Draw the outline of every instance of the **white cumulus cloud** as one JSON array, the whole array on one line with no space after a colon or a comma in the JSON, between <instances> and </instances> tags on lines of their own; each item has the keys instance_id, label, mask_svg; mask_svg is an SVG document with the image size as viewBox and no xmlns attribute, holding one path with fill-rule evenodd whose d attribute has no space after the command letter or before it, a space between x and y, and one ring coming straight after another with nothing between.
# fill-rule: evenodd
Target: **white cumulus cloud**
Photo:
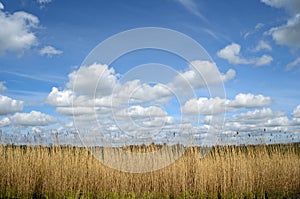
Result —
<instances>
[{"instance_id":1,"label":"white cumulus cloud","mask_svg":"<svg viewBox=\"0 0 300 199\"><path fill-rule=\"evenodd\" d=\"M293 111L292 116L295 118L300 118L300 105L298 105Z\"/></svg>"},{"instance_id":2,"label":"white cumulus cloud","mask_svg":"<svg viewBox=\"0 0 300 199\"><path fill-rule=\"evenodd\" d=\"M243 131L254 132L260 129L262 130L263 129L267 127L271 127L271 129L275 127L281 128L285 128L285 126L289 125L289 121L285 114L282 112L274 112L272 109L268 108L264 108L262 109L257 109L253 111L249 111L245 113L238 114L226 119L226 128L227 130L236 131Z\"/></svg>"},{"instance_id":3,"label":"white cumulus cloud","mask_svg":"<svg viewBox=\"0 0 300 199\"><path fill-rule=\"evenodd\" d=\"M254 95L250 93L246 94L241 93L237 95L236 94L235 99L231 100L226 99L217 97L213 98L207 98L191 99L185 103L183 107L182 106L182 111L184 114L191 115L216 115L228 112L236 111L236 110L262 107L271 105L272 101L271 97L266 97L262 95Z\"/></svg>"},{"instance_id":4,"label":"white cumulus cloud","mask_svg":"<svg viewBox=\"0 0 300 199\"><path fill-rule=\"evenodd\" d=\"M161 104L167 102L174 93L173 92L180 88L184 90L186 86L192 85L195 90L209 85L226 82L233 78L235 75L235 71L231 69L224 74L220 73L215 63L213 63L206 61L193 61L189 66L188 70L175 77L169 84L164 84L158 83L151 85L144 83L137 79L121 83L117 81L119 76L119 75L115 73L114 69L102 64L93 64L89 66L83 66L69 74L69 80L66 85L66 89L60 90L54 86L46 99L47 103L55 106L58 113L65 115L72 115L72 113L76 115L93 113L102 113L105 115L109 109L117 109L122 105L133 103L153 102Z\"/></svg>"},{"instance_id":5,"label":"white cumulus cloud","mask_svg":"<svg viewBox=\"0 0 300 199\"><path fill-rule=\"evenodd\" d=\"M234 43L230 45L229 45L222 49L217 53L218 56L229 61L229 63L236 64L250 64L248 60L245 59L240 57L240 53L241 47L239 44Z\"/></svg>"},{"instance_id":6,"label":"white cumulus cloud","mask_svg":"<svg viewBox=\"0 0 300 199\"><path fill-rule=\"evenodd\" d=\"M144 107L136 104L143 103L157 103L159 104L167 102L172 93L168 86L163 84L158 83L153 85L151 84L143 83L138 79L132 80L122 83L117 81L119 75L115 73L114 69L102 64L93 64L89 66L83 66L75 70L68 75L69 79L64 89L53 87L51 91L48 95L45 102L56 107L56 112L64 116L72 117L77 127L93 129L99 128L98 123L99 121L103 127L104 126L103 121L110 121L109 125L112 125L113 113L115 113L117 118L123 121L129 121L131 117L139 121L141 125L148 127L158 125L159 120L164 123L170 123L170 118L168 118L167 113L160 108L155 106ZM121 124L126 126L126 128L132 129L133 127L128 127L124 124ZM129 105L129 109L122 109ZM137 106L130 106L134 104Z\"/></svg>"},{"instance_id":7,"label":"white cumulus cloud","mask_svg":"<svg viewBox=\"0 0 300 199\"><path fill-rule=\"evenodd\" d=\"M2 127L9 126L11 123L10 119L6 117L1 119L0 120L0 127Z\"/></svg>"},{"instance_id":8,"label":"white cumulus cloud","mask_svg":"<svg viewBox=\"0 0 300 199\"><path fill-rule=\"evenodd\" d=\"M78 106L74 106L72 107L58 107L56 108L56 112L63 115L75 116L82 115L90 115L95 113L95 111L93 107L89 107L83 106L82 107Z\"/></svg>"},{"instance_id":9,"label":"white cumulus cloud","mask_svg":"<svg viewBox=\"0 0 300 199\"><path fill-rule=\"evenodd\" d=\"M58 55L63 53L63 51L59 50L58 50L52 46L47 46L43 47L43 48L39 50L39 54L43 56L46 55L44 56L52 57L54 55Z\"/></svg>"},{"instance_id":10,"label":"white cumulus cloud","mask_svg":"<svg viewBox=\"0 0 300 199\"><path fill-rule=\"evenodd\" d=\"M245 58L241 55L241 47L240 45L236 43L233 43L229 45L220 50L217 54L219 57L224 59L228 61L229 63L234 64L253 64L257 66L269 65L273 60L273 59L271 56L267 55L262 55L261 57L257 57Z\"/></svg>"},{"instance_id":11,"label":"white cumulus cloud","mask_svg":"<svg viewBox=\"0 0 300 199\"><path fill-rule=\"evenodd\" d=\"M114 89L114 91L111 97L112 97L112 101L113 105L126 103L129 102L131 103L136 102L143 102L150 101L163 102L168 101L169 98L172 94L171 90L167 87L169 86L159 83L158 83L154 85L150 85L146 83L142 83L141 80L135 79L137 80L128 81L122 84L118 83Z\"/></svg>"},{"instance_id":12,"label":"white cumulus cloud","mask_svg":"<svg viewBox=\"0 0 300 199\"><path fill-rule=\"evenodd\" d=\"M288 11L295 14L296 12L297 14L300 10L300 2L297 0L287 0L289 1L283 0L262 0L260 1L272 7L279 8L284 8Z\"/></svg>"},{"instance_id":13,"label":"white cumulus cloud","mask_svg":"<svg viewBox=\"0 0 300 199\"><path fill-rule=\"evenodd\" d=\"M6 52L13 52L22 53L26 50L38 44L37 38L33 29L37 28L39 24L39 19L35 16L26 12L21 11L15 12L11 14L7 12L2 12L3 7L0 11L0 28L1 26L0 33L0 55Z\"/></svg>"},{"instance_id":14,"label":"white cumulus cloud","mask_svg":"<svg viewBox=\"0 0 300 199\"><path fill-rule=\"evenodd\" d=\"M167 114L162 108L154 106L147 107L143 107L139 105L137 106L132 106L128 108L121 110L118 112L116 114L117 117L132 118L140 118L151 117L149 118L156 117L167 116Z\"/></svg>"},{"instance_id":15,"label":"white cumulus cloud","mask_svg":"<svg viewBox=\"0 0 300 199\"><path fill-rule=\"evenodd\" d=\"M227 82L235 77L235 72L233 69L229 69L225 74L220 73L216 64L209 61L206 61L196 60L191 62L187 71L183 72L176 76L171 84L171 88L172 86L176 91L176 88L180 88L192 87L193 89L197 89L206 87L210 85Z\"/></svg>"},{"instance_id":16,"label":"white cumulus cloud","mask_svg":"<svg viewBox=\"0 0 300 199\"><path fill-rule=\"evenodd\" d=\"M13 125L24 126L45 126L56 123L59 121L57 119L49 115L36 111L32 111L29 113L17 113L10 117L11 122Z\"/></svg>"},{"instance_id":17,"label":"white cumulus cloud","mask_svg":"<svg viewBox=\"0 0 300 199\"><path fill-rule=\"evenodd\" d=\"M284 45L292 47L299 48L300 46L300 35L299 37L300 31L300 13L288 20L287 24L282 26L276 27L273 28L269 30L268 34L271 34L273 38L276 42L277 44Z\"/></svg>"},{"instance_id":18,"label":"white cumulus cloud","mask_svg":"<svg viewBox=\"0 0 300 199\"><path fill-rule=\"evenodd\" d=\"M162 129L175 129L176 124L179 120L168 114L169 109L163 106L172 99L172 96L180 91L184 91L187 85L191 85L193 89L200 89L207 86L226 82L235 77L235 70L229 69L225 74L220 73L215 63L199 60L191 62L186 71L181 72L167 83L163 84L161 83L151 84L143 83L142 80L135 79L124 82L119 82L119 76L114 69L102 64L95 64L80 67L69 74L69 80L66 84L65 88L61 89L53 87L45 102L56 107L56 112L66 116L73 120L75 127L92 130L99 130L99 125L103 127L104 131L117 130L109 127L117 124L120 130L131 133L142 133L157 132ZM222 99L214 99L215 103L221 102L219 113L225 112L222 103ZM211 114L212 105L210 109L202 110L203 114ZM191 106L191 111L196 108ZM184 93L179 92L179 94L184 95ZM230 103L225 100L225 104ZM190 98L188 97L181 102Z\"/></svg>"},{"instance_id":19,"label":"white cumulus cloud","mask_svg":"<svg viewBox=\"0 0 300 199\"><path fill-rule=\"evenodd\" d=\"M51 91L47 97L46 102L52 105L57 107L58 106L72 106L72 101L74 97L74 93L70 90L60 91L57 89L59 88L53 87Z\"/></svg>"},{"instance_id":20,"label":"white cumulus cloud","mask_svg":"<svg viewBox=\"0 0 300 199\"><path fill-rule=\"evenodd\" d=\"M97 64L96 63L89 66L83 66L69 74L69 81L66 85L68 89L73 90L75 93L80 94L94 96L94 94L97 96L106 96L111 94L116 84L117 76L113 68L109 68L107 65Z\"/></svg>"},{"instance_id":21,"label":"white cumulus cloud","mask_svg":"<svg viewBox=\"0 0 300 199\"><path fill-rule=\"evenodd\" d=\"M10 98L6 96L0 95L0 115L4 115L9 114L16 112L18 112L23 110L23 106L24 102L22 101L15 100Z\"/></svg>"},{"instance_id":22,"label":"white cumulus cloud","mask_svg":"<svg viewBox=\"0 0 300 199\"><path fill-rule=\"evenodd\" d=\"M226 112L226 106L229 102L229 100L218 98L220 97L215 97L217 98L206 98L192 99L186 102L182 108L182 112L183 114L192 115L214 115L221 114Z\"/></svg>"},{"instance_id":23,"label":"white cumulus cloud","mask_svg":"<svg viewBox=\"0 0 300 199\"><path fill-rule=\"evenodd\" d=\"M254 108L259 107L268 106L272 104L272 100L270 97L266 97L260 94L258 95L254 95L250 93L246 94L241 93L237 95L236 95L234 100L230 102L229 106L233 108Z\"/></svg>"},{"instance_id":24,"label":"white cumulus cloud","mask_svg":"<svg viewBox=\"0 0 300 199\"><path fill-rule=\"evenodd\" d=\"M295 48L299 48L300 46L300 4L299 0L288 0L290 1L282 0L260 0L264 3L272 7L279 8L284 8L290 14L290 18L287 20L286 24L276 27L271 28L266 34L270 34L277 44L282 45L284 45Z\"/></svg>"}]
</instances>

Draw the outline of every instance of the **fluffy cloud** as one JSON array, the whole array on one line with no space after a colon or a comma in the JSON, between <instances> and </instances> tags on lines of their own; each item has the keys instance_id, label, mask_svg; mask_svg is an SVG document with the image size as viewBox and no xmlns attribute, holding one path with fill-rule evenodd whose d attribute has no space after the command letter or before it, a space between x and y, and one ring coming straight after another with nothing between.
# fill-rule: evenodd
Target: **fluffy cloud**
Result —
<instances>
[{"instance_id":1,"label":"fluffy cloud","mask_svg":"<svg viewBox=\"0 0 300 199\"><path fill-rule=\"evenodd\" d=\"M285 71L289 71L293 69L294 67L299 66L300 66L300 57L298 57L298 58L294 60L294 61L290 63L285 67Z\"/></svg>"},{"instance_id":2,"label":"fluffy cloud","mask_svg":"<svg viewBox=\"0 0 300 199\"><path fill-rule=\"evenodd\" d=\"M174 124L174 118L170 116L160 116L148 117L141 116L134 118L129 118L122 118L123 120L119 118L117 118L116 122L117 126L114 126L118 128L109 128L115 124L106 124L106 129L109 131L120 131L120 130L132 136L134 135L138 135L140 139L140 137L153 137L153 135L158 133L163 130L170 129L174 129L173 122Z\"/></svg>"},{"instance_id":3,"label":"fluffy cloud","mask_svg":"<svg viewBox=\"0 0 300 199\"><path fill-rule=\"evenodd\" d=\"M262 55L261 57L257 58L254 59L253 62L256 66L260 66L269 65L273 60L273 58L271 56L267 55Z\"/></svg>"},{"instance_id":4,"label":"fluffy cloud","mask_svg":"<svg viewBox=\"0 0 300 199\"><path fill-rule=\"evenodd\" d=\"M94 106L96 107L90 106L85 106L81 105L83 106L62 107L58 107L56 108L56 112L63 115L72 116L76 119L78 119L76 118L83 119L78 117L79 116L81 116L88 117L92 115L99 117L99 118L106 117L111 114L112 109L107 107L105 107L99 106L101 107ZM90 118L92 118L91 116Z\"/></svg>"},{"instance_id":5,"label":"fluffy cloud","mask_svg":"<svg viewBox=\"0 0 300 199\"><path fill-rule=\"evenodd\" d=\"M266 42L262 40L260 40L256 47L255 47L253 51L256 52L258 52L264 50L271 51L272 49L272 47Z\"/></svg>"},{"instance_id":6,"label":"fluffy cloud","mask_svg":"<svg viewBox=\"0 0 300 199\"><path fill-rule=\"evenodd\" d=\"M133 89L131 93L128 93L128 95L131 101L134 102L153 101L161 101L166 98L168 99L172 94L172 92L164 85L159 83L154 85L155 86L151 86L148 84L140 84L140 82L134 81L135 82L139 84ZM122 85L121 88L124 88Z\"/></svg>"},{"instance_id":7,"label":"fluffy cloud","mask_svg":"<svg viewBox=\"0 0 300 199\"><path fill-rule=\"evenodd\" d=\"M11 122L13 125L24 126L45 126L59 122L58 121L57 119L49 115L36 111L32 111L29 113L17 113L14 115L10 117Z\"/></svg>"},{"instance_id":8,"label":"fluffy cloud","mask_svg":"<svg viewBox=\"0 0 300 199\"><path fill-rule=\"evenodd\" d=\"M39 23L39 19L35 16L26 12L20 11L12 13L12 14L2 11L4 5L0 4L2 5L2 9L0 9L0 28L1 26L0 33L0 55L6 52L10 51L12 52L23 53L24 50L29 49L33 46L37 44L37 38L33 30L33 29L38 27Z\"/></svg>"},{"instance_id":9,"label":"fluffy cloud","mask_svg":"<svg viewBox=\"0 0 300 199\"><path fill-rule=\"evenodd\" d=\"M57 89L59 88L53 87L46 100L46 102L52 105L57 107L64 106L72 106L72 101L74 97L74 93L70 90L60 91Z\"/></svg>"},{"instance_id":10,"label":"fluffy cloud","mask_svg":"<svg viewBox=\"0 0 300 199\"><path fill-rule=\"evenodd\" d=\"M9 114L16 112L21 111L23 110L23 106L24 102L22 101L15 100L10 98L6 96L0 95L0 115L4 115Z\"/></svg>"},{"instance_id":11,"label":"fluffy cloud","mask_svg":"<svg viewBox=\"0 0 300 199\"><path fill-rule=\"evenodd\" d=\"M275 132L279 130L288 131L299 132L300 119L299 108L297 107L292 114L291 121L283 112L275 112L268 108L260 109L227 117L223 127L223 120L219 121L217 115L224 113L263 107L271 105L272 99L263 95L245 94L241 93L237 95L232 99L212 98L207 98L191 99L185 102L181 112L189 116L195 116L202 115L206 116L204 120L200 121L200 125L194 126L196 121L184 122L167 114L169 110L164 106L166 102L172 102L167 100L171 97L173 92L177 94L178 88L186 88L184 84L190 85L194 89L203 88L207 83L210 85L225 82L234 77L235 71L228 70L225 74L220 74L215 64L210 62L200 61L193 61L186 71L182 72L177 76L168 84L157 84L151 85L144 83L137 79L121 83L117 81L119 76L115 73L114 69L110 68L106 65L94 64L80 68L69 75L69 81L63 90L54 87L49 94L46 101L50 104L56 107L56 112L66 116L72 117L72 128L87 130L92 136L86 135L84 139L92 139L96 136L108 136L104 139L113 139L112 136L121 135L117 138L134 136L153 139L153 135L159 135L160 141L168 138L167 132L175 132L179 130L186 132L193 132L202 139L210 139L210 135L205 135L209 131L234 133L238 130L248 137L248 132L261 132L261 129L267 128L269 132ZM15 119L10 118L2 121L2 125L9 125L9 123L23 125ZM93 95L97 84L100 89ZM206 77L206 82L201 78ZM97 81L101 75L100 82ZM158 101L157 99L167 99Z\"/></svg>"},{"instance_id":12,"label":"fluffy cloud","mask_svg":"<svg viewBox=\"0 0 300 199\"><path fill-rule=\"evenodd\" d=\"M188 69L177 76L168 84L158 84L151 85L144 83L137 79L121 83L118 81L119 75L115 73L114 69L102 64L93 64L89 66L83 66L69 74L69 80L63 90L53 87L46 100L46 102L56 107L56 112L66 116L72 116L75 128L99 131L99 124L104 133L115 130L115 128L108 128L117 124L119 131L131 133L141 133L158 132L162 129L176 129L174 123L178 121L168 115L168 109L163 109L164 104L170 100L174 94L178 94L176 89L182 88L185 90L183 82L192 85L193 89L198 89L206 86L225 82L231 80L235 75L235 71L231 69L224 74L220 74L215 63L204 61L195 61L190 64ZM220 106L222 110L225 107ZM206 78L203 81L202 77Z\"/></svg>"},{"instance_id":13,"label":"fluffy cloud","mask_svg":"<svg viewBox=\"0 0 300 199\"><path fill-rule=\"evenodd\" d=\"M299 33L300 35L300 13L288 20L287 24L279 27L275 27L269 30L268 34L271 34L273 38L276 42L277 44L284 45L292 47L299 48L300 46Z\"/></svg>"},{"instance_id":14,"label":"fluffy cloud","mask_svg":"<svg viewBox=\"0 0 300 199\"><path fill-rule=\"evenodd\" d=\"M161 108L156 106L144 107L137 105L139 106L132 106L128 108L120 110L120 111L116 113L116 116L119 118L125 118L129 119L138 118L151 118L158 117L167 116L167 113Z\"/></svg>"},{"instance_id":15,"label":"fluffy cloud","mask_svg":"<svg viewBox=\"0 0 300 199\"><path fill-rule=\"evenodd\" d=\"M183 88L186 89L186 87L192 87L193 89L197 89L207 87L207 86L216 84L226 82L230 80L235 77L235 72L233 69L229 69L226 73L227 74L221 74L218 69L218 68L215 63L214 63L207 61L196 60L196 61L191 62L191 63L188 70L182 73L181 73L177 76L175 78L171 84L171 87L175 90L179 88Z\"/></svg>"},{"instance_id":16,"label":"fluffy cloud","mask_svg":"<svg viewBox=\"0 0 300 199\"><path fill-rule=\"evenodd\" d=\"M188 70L175 77L173 81L166 85L158 83L154 85L143 83L139 80L133 80L122 83L117 82L119 75L115 73L114 69L102 64L93 64L89 66L83 66L69 74L69 80L66 85L66 89L60 91L59 89L54 87L47 97L46 102L56 107L58 112L62 114L70 115L72 108L77 109L75 113L90 113L91 111L90 107L93 107L96 112L108 111L105 108L115 109L124 104L149 102L166 103L177 89L192 85L193 89L203 88L208 85L226 82L235 76L235 71L231 69L225 74L220 74L215 63L213 63L206 61L193 61Z\"/></svg>"},{"instance_id":17,"label":"fluffy cloud","mask_svg":"<svg viewBox=\"0 0 300 199\"><path fill-rule=\"evenodd\" d=\"M298 105L293 111L292 116L295 118L300 118L300 105Z\"/></svg>"},{"instance_id":18,"label":"fluffy cloud","mask_svg":"<svg viewBox=\"0 0 300 199\"><path fill-rule=\"evenodd\" d=\"M79 115L85 115L92 114L94 113L94 109L91 107L81 107L75 106L77 107L57 107L56 110L57 113L64 115L74 116Z\"/></svg>"},{"instance_id":19,"label":"fluffy cloud","mask_svg":"<svg viewBox=\"0 0 300 199\"><path fill-rule=\"evenodd\" d=\"M221 118L211 115L206 116L203 121L203 125L197 128L198 132L208 132L204 128L211 129L216 129L216 131L221 133L218 136L220 141L223 143L241 144L260 143L278 143L295 141L299 141L300 129L299 127L300 123L300 105L293 110L292 116L293 116L290 120L284 112L276 111L271 110L273 109L267 108L257 109L250 111L245 112L226 117L224 125ZM217 130L220 126L222 130L220 131ZM221 119L221 124L217 121Z\"/></svg>"},{"instance_id":20,"label":"fluffy cloud","mask_svg":"<svg viewBox=\"0 0 300 199\"><path fill-rule=\"evenodd\" d=\"M234 43L230 45L229 45L222 49L217 53L218 56L229 61L229 63L236 64L249 64L249 61L240 57L240 50L241 48L239 44Z\"/></svg>"},{"instance_id":21,"label":"fluffy cloud","mask_svg":"<svg viewBox=\"0 0 300 199\"><path fill-rule=\"evenodd\" d=\"M190 115L212 115L224 113L226 112L226 104L230 103L229 102L229 100L223 99L217 97L215 98L209 98L211 99L206 98L192 99L186 102L182 108L182 112L185 114Z\"/></svg>"},{"instance_id":22,"label":"fluffy cloud","mask_svg":"<svg viewBox=\"0 0 300 199\"><path fill-rule=\"evenodd\" d=\"M0 2L0 10L4 9L4 5Z\"/></svg>"},{"instance_id":23,"label":"fluffy cloud","mask_svg":"<svg viewBox=\"0 0 300 199\"><path fill-rule=\"evenodd\" d=\"M260 0L264 3L272 7L279 8L283 8L287 10L287 11L291 16L291 17L287 22L285 25L274 27L268 31L268 34L272 35L273 39L275 40L277 44L284 45L291 47L298 48L300 47L300 42L299 38L300 32L300 2L297 0L292 0L288 1L282 0Z\"/></svg>"},{"instance_id":24,"label":"fluffy cloud","mask_svg":"<svg viewBox=\"0 0 300 199\"><path fill-rule=\"evenodd\" d=\"M81 119L83 118L78 116L84 116L90 118L95 118L93 117L88 117L89 115L93 115L97 114L102 117L110 113L112 108L116 108L112 104L112 100L110 96L99 98L94 98L90 96L82 95L76 95L72 90L67 90L59 91L57 87L53 87L46 100L47 103L52 105L56 107L56 112L63 115L70 116L74 116L75 119ZM113 104L116 105L118 104Z\"/></svg>"},{"instance_id":25,"label":"fluffy cloud","mask_svg":"<svg viewBox=\"0 0 300 199\"><path fill-rule=\"evenodd\" d=\"M133 81L129 81L122 84L117 84L113 91L111 104L112 103L114 105L119 104L139 102L153 101L160 102L160 103L168 101L169 98L172 94L171 90L169 89L167 85L162 84L158 83L152 86L148 84L144 83L143 82L142 84L140 80L131 80Z\"/></svg>"},{"instance_id":26,"label":"fluffy cloud","mask_svg":"<svg viewBox=\"0 0 300 199\"><path fill-rule=\"evenodd\" d=\"M43 47L43 48L39 50L39 54L43 56L53 57L51 56L55 55L58 55L63 53L63 51L55 49L53 46L47 46Z\"/></svg>"},{"instance_id":27,"label":"fluffy cloud","mask_svg":"<svg viewBox=\"0 0 300 199\"><path fill-rule=\"evenodd\" d=\"M0 129L2 127L9 126L11 123L9 118L5 117L5 118L0 119Z\"/></svg>"},{"instance_id":28,"label":"fluffy cloud","mask_svg":"<svg viewBox=\"0 0 300 199\"><path fill-rule=\"evenodd\" d=\"M265 108L261 109L258 109L253 111L249 111L245 113L238 114L226 119L225 128L224 126L225 131L230 131L234 132L238 131L243 132L251 132L251 134L254 134L259 131L262 132L262 128L263 129L267 128L268 131L277 131L281 130L285 131L287 130L290 123L290 122L286 115L282 112L275 112L273 111L269 108Z\"/></svg>"},{"instance_id":29,"label":"fluffy cloud","mask_svg":"<svg viewBox=\"0 0 300 199\"><path fill-rule=\"evenodd\" d=\"M101 117L110 115L113 110L118 111L120 105L124 104L131 103L128 99L135 99L131 102L137 103L137 99L141 101L155 100L152 94L157 93L156 89L152 90L153 87L145 89L146 91L139 91L141 92L145 92L144 96L140 95L142 93L134 94L131 97L129 91L125 89L123 92L117 93L114 95L102 97L94 98L90 96L84 95L77 95L72 91L68 90L60 91L55 87L53 87L46 100L46 102L56 107L56 112L63 115L72 116L76 116L76 119L83 119L77 116L83 115L87 116L92 114ZM135 107L130 110L129 114L133 114L133 110L139 111ZM146 109L143 111L148 111L152 114L153 109ZM147 95L151 95L151 97L147 99ZM159 96L155 95L154 96L159 98ZM150 93L145 93L148 91Z\"/></svg>"},{"instance_id":30,"label":"fluffy cloud","mask_svg":"<svg viewBox=\"0 0 300 199\"><path fill-rule=\"evenodd\" d=\"M240 113L242 114L235 115L229 120L227 121L240 121L240 123L249 123L253 124L260 123L259 121L269 120L271 118L281 117L285 115L284 114L283 112L278 112L274 113L271 108L264 108L262 109L257 109L253 111L249 111L245 113Z\"/></svg>"},{"instance_id":31,"label":"fluffy cloud","mask_svg":"<svg viewBox=\"0 0 300 199\"><path fill-rule=\"evenodd\" d=\"M114 124L113 112L116 119L120 120L122 129L132 132L144 131L146 129L157 127L165 124L169 124L171 120L165 111L158 107L149 105L152 103L156 103L160 104L168 101L172 93L168 86L158 83L154 85L143 83L139 80L133 80L122 83L117 82L118 77L113 68L109 68L107 65L95 64L88 66L83 66L69 74L69 80L66 85L66 89L60 90L54 86L46 99L46 103L50 104L56 107L56 112L62 115L71 116L75 126L80 129L99 130L99 123L105 129ZM144 128L141 129L129 123L134 119ZM141 103L148 103L147 107L136 105ZM130 108L124 109L127 105ZM133 104L137 106L130 106Z\"/></svg>"},{"instance_id":32,"label":"fluffy cloud","mask_svg":"<svg viewBox=\"0 0 300 199\"><path fill-rule=\"evenodd\" d=\"M7 89L5 85L5 82L0 82L0 91L5 91Z\"/></svg>"},{"instance_id":33,"label":"fluffy cloud","mask_svg":"<svg viewBox=\"0 0 300 199\"><path fill-rule=\"evenodd\" d=\"M214 98L206 98L192 99L186 102L182 108L182 112L185 114L190 115L216 115L232 111L235 111L239 109L244 109L262 107L270 105L272 103L272 99L270 97L266 97L262 95L244 94L241 93L236 96L234 100L223 99L218 97Z\"/></svg>"},{"instance_id":34,"label":"fluffy cloud","mask_svg":"<svg viewBox=\"0 0 300 199\"><path fill-rule=\"evenodd\" d=\"M241 47L239 44L233 43L218 51L217 55L221 58L226 59L229 63L234 64L253 64L257 66L261 66L270 64L273 60L273 59L271 56L267 55L263 55L260 57L248 58L244 58L240 55Z\"/></svg>"},{"instance_id":35,"label":"fluffy cloud","mask_svg":"<svg viewBox=\"0 0 300 199\"><path fill-rule=\"evenodd\" d=\"M272 101L273 100L269 97L266 97L260 94L261 95L254 95L249 93L247 94L243 94L241 93L237 95L234 100L229 103L229 107L234 108L240 109L241 108L253 108L267 106L271 105Z\"/></svg>"},{"instance_id":36,"label":"fluffy cloud","mask_svg":"<svg viewBox=\"0 0 300 199\"><path fill-rule=\"evenodd\" d=\"M84 95L75 95L77 94L70 90L67 90L59 91L59 89L55 87L53 87L51 91L48 95L46 99L46 103L53 105L51 106L60 107L115 107L113 106L117 104L112 105L112 96L108 96L95 98L90 96Z\"/></svg>"},{"instance_id":37,"label":"fluffy cloud","mask_svg":"<svg viewBox=\"0 0 300 199\"><path fill-rule=\"evenodd\" d=\"M297 0L288 0L290 1L282 0L262 0L260 1L270 6L277 8L284 8L288 10L290 12L294 14L298 13L300 10L300 2Z\"/></svg>"},{"instance_id":38,"label":"fluffy cloud","mask_svg":"<svg viewBox=\"0 0 300 199\"><path fill-rule=\"evenodd\" d=\"M83 66L78 69L78 70L73 72L69 74L69 81L66 85L68 89L73 90L75 93L84 95L97 96L106 96L111 94L116 84L117 76L118 76L115 72L113 68L108 68L108 66L107 65L97 64L96 63L89 66Z\"/></svg>"}]
</instances>

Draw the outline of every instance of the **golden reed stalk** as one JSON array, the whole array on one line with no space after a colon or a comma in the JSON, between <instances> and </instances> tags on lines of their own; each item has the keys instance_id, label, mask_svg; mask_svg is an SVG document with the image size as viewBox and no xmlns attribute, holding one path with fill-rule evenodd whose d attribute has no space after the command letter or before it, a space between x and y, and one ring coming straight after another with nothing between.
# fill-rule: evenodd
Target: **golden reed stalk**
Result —
<instances>
[{"instance_id":1,"label":"golden reed stalk","mask_svg":"<svg viewBox=\"0 0 300 199\"><path fill-rule=\"evenodd\" d=\"M174 163L162 169L152 172L136 174L122 172L106 167L94 158L86 148L69 146L63 147L55 146L51 147L33 146L0 146L0 198L11 197L29 198L33 197L56 198L66 197L72 198L189 198L279 198L292 196L300 197L300 151L299 144L285 144L287 145L235 146L221 146L215 147L201 160L199 147L190 147L181 158ZM124 150L142 153L153 150L158 146L152 145L148 147L142 146L131 146Z\"/></svg>"}]
</instances>

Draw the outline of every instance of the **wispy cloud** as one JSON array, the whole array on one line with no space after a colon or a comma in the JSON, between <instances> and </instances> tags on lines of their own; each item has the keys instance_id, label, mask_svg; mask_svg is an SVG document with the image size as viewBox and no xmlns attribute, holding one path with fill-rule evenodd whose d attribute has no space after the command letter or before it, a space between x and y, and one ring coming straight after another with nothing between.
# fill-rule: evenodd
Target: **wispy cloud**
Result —
<instances>
[{"instance_id":1,"label":"wispy cloud","mask_svg":"<svg viewBox=\"0 0 300 199\"><path fill-rule=\"evenodd\" d=\"M264 28L264 24L262 23L257 23L255 27L255 30L258 30L262 28L263 26Z\"/></svg>"},{"instance_id":2,"label":"wispy cloud","mask_svg":"<svg viewBox=\"0 0 300 199\"><path fill-rule=\"evenodd\" d=\"M202 19L202 20L206 22L208 21L202 14L199 10L197 5L195 1L193 0L174 0L179 3L183 6L192 14L197 16Z\"/></svg>"},{"instance_id":3,"label":"wispy cloud","mask_svg":"<svg viewBox=\"0 0 300 199\"><path fill-rule=\"evenodd\" d=\"M251 35L255 34L256 33L260 30L266 25L262 23L257 23L253 30L247 32L243 35L244 39L245 39Z\"/></svg>"},{"instance_id":4,"label":"wispy cloud","mask_svg":"<svg viewBox=\"0 0 300 199\"><path fill-rule=\"evenodd\" d=\"M48 4L52 2L54 0L36 0L36 2L40 5L40 9L42 9L46 7L46 4Z\"/></svg>"},{"instance_id":5,"label":"wispy cloud","mask_svg":"<svg viewBox=\"0 0 300 199\"><path fill-rule=\"evenodd\" d=\"M216 33L211 30L206 28L202 28L202 30L214 38L218 40L219 40L219 38L216 34Z\"/></svg>"},{"instance_id":6,"label":"wispy cloud","mask_svg":"<svg viewBox=\"0 0 300 199\"><path fill-rule=\"evenodd\" d=\"M214 27L213 26L209 28L207 27L203 27L195 26L191 24L187 23L183 24L183 26L184 26L198 34L202 34L204 33L219 41L224 42L231 42L232 40L227 35L223 34L220 32Z\"/></svg>"},{"instance_id":7,"label":"wispy cloud","mask_svg":"<svg viewBox=\"0 0 300 199\"><path fill-rule=\"evenodd\" d=\"M44 4L51 3L53 1L51 0L38 0L36 1L40 4Z\"/></svg>"},{"instance_id":8,"label":"wispy cloud","mask_svg":"<svg viewBox=\"0 0 300 199\"><path fill-rule=\"evenodd\" d=\"M52 75L36 74L33 75L29 74L20 73L16 72L4 71L0 71L0 73L4 73L9 74L16 76L30 79L39 81L55 83L60 83L65 81L66 79L65 77Z\"/></svg>"},{"instance_id":9,"label":"wispy cloud","mask_svg":"<svg viewBox=\"0 0 300 199\"><path fill-rule=\"evenodd\" d=\"M9 94L9 96L15 99L22 99L24 103L24 106L42 106L46 103L44 101L48 94L48 92L33 91L25 90L19 90L9 89L7 93Z\"/></svg>"},{"instance_id":10,"label":"wispy cloud","mask_svg":"<svg viewBox=\"0 0 300 199\"><path fill-rule=\"evenodd\" d=\"M299 66L300 66L300 57L297 58L297 59L290 63L285 67L285 71L289 71L293 69L294 67Z\"/></svg>"}]
</instances>

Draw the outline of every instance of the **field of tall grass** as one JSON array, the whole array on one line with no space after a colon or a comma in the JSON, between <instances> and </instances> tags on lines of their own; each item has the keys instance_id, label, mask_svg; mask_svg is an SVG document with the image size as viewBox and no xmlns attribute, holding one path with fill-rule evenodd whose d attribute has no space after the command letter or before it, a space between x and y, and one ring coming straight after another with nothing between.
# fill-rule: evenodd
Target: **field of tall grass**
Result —
<instances>
[{"instance_id":1,"label":"field of tall grass","mask_svg":"<svg viewBox=\"0 0 300 199\"><path fill-rule=\"evenodd\" d=\"M162 169L145 173L135 173L123 172L107 167L93 157L87 148L68 146L55 146L51 147L39 146L0 146L0 198L33 198L139 198L269 198L300 197L300 151L299 144L281 144L276 145L238 146L221 146L213 147L205 157L201 158L201 147L190 147L185 151L184 155L173 163ZM125 148L119 148L119 150L129 150L133 153L142 153L152 151L159 147L177 147L173 146L152 145L151 147L133 146Z\"/></svg>"}]
</instances>

